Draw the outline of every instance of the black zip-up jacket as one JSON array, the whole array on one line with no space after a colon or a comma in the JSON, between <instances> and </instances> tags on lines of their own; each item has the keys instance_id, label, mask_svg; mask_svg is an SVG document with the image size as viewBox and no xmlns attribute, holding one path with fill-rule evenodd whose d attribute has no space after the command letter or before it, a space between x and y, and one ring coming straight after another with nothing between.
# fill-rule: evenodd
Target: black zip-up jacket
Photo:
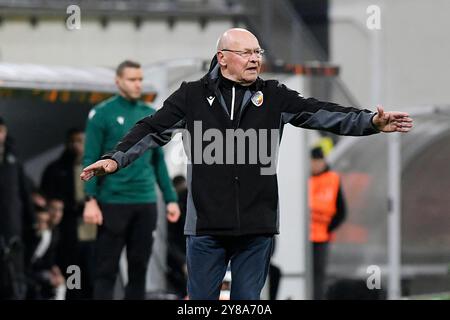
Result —
<instances>
[{"instance_id":1,"label":"black zip-up jacket","mask_svg":"<svg viewBox=\"0 0 450 320\"><path fill-rule=\"evenodd\" d=\"M278 224L278 187L274 161L268 161L267 155L275 160L277 151L272 145L278 146L281 139L283 127L286 123L302 128L326 130L340 135L364 136L380 132L372 124L373 113L368 110L344 107L333 103L319 101L312 98L305 99L297 92L274 80L263 81L260 77L248 88L243 97L239 112L232 120L224 99L220 89L220 69L214 58L210 70L203 78L197 81L185 83L165 101L162 108L153 115L143 119L120 141L115 150L101 157L114 159L118 164L119 169L127 166L149 147L163 145L169 141L174 129L184 128L183 140L188 159L188 197L185 235L223 235L274 234L279 232Z\"/></svg>"}]
</instances>

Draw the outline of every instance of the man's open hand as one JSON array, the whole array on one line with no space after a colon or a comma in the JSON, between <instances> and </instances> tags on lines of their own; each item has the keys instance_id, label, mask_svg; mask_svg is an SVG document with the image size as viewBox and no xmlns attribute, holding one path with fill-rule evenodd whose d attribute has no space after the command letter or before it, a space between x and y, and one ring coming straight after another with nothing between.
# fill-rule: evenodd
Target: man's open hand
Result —
<instances>
[{"instance_id":1,"label":"man's open hand","mask_svg":"<svg viewBox=\"0 0 450 320\"><path fill-rule=\"evenodd\" d=\"M401 112L385 112L382 106L377 106L378 113L373 117L372 121L379 131L390 133L388 132L406 132L410 131L413 126L413 121L407 113Z\"/></svg>"},{"instance_id":2,"label":"man's open hand","mask_svg":"<svg viewBox=\"0 0 450 320\"><path fill-rule=\"evenodd\" d=\"M115 172L118 168L117 162L111 159L106 159L104 160L100 160L94 163L83 169L83 171L80 176L81 180L87 181L93 177L94 176L99 176Z\"/></svg>"}]
</instances>

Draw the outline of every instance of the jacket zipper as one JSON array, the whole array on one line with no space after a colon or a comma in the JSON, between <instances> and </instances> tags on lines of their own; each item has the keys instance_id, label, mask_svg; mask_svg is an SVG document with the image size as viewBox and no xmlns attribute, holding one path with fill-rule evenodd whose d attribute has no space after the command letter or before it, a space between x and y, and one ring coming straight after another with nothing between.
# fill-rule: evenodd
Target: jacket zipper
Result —
<instances>
[{"instance_id":1,"label":"jacket zipper","mask_svg":"<svg viewBox=\"0 0 450 320\"><path fill-rule=\"evenodd\" d=\"M232 93L231 108L231 113L230 118L233 122L234 115L234 111L235 99L235 86L233 85L232 89Z\"/></svg>"},{"instance_id":2,"label":"jacket zipper","mask_svg":"<svg viewBox=\"0 0 450 320\"><path fill-rule=\"evenodd\" d=\"M237 169L235 166L235 175L234 179L235 187L236 205L237 223L237 227L239 234L240 232L240 227L241 229L240 222L240 211L239 206L240 202L239 191L239 177L237 173ZM232 90L231 109L231 113L230 118L232 122L234 118L235 98L235 87L233 84ZM237 151L236 149L235 152Z\"/></svg>"}]
</instances>

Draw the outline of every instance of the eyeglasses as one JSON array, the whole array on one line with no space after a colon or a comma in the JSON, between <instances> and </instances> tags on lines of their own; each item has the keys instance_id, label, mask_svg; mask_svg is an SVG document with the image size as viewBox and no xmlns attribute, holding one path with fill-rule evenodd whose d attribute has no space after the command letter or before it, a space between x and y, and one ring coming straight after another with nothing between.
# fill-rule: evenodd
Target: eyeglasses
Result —
<instances>
[{"instance_id":1,"label":"eyeglasses","mask_svg":"<svg viewBox=\"0 0 450 320\"><path fill-rule=\"evenodd\" d=\"M246 59L249 59L254 53L258 58L262 57L265 51L264 49L258 49L241 51L237 50L225 49L223 49L219 51L224 51L231 52L237 54Z\"/></svg>"}]
</instances>

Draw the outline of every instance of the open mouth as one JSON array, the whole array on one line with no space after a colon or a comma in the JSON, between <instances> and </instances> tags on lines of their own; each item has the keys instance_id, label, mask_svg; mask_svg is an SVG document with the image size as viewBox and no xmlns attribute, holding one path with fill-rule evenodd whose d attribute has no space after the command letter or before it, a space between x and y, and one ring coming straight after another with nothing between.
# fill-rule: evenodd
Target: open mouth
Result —
<instances>
[{"instance_id":1,"label":"open mouth","mask_svg":"<svg viewBox=\"0 0 450 320\"><path fill-rule=\"evenodd\" d=\"M254 67L250 67L246 69L247 71L256 72L257 71L257 67L255 65Z\"/></svg>"}]
</instances>

